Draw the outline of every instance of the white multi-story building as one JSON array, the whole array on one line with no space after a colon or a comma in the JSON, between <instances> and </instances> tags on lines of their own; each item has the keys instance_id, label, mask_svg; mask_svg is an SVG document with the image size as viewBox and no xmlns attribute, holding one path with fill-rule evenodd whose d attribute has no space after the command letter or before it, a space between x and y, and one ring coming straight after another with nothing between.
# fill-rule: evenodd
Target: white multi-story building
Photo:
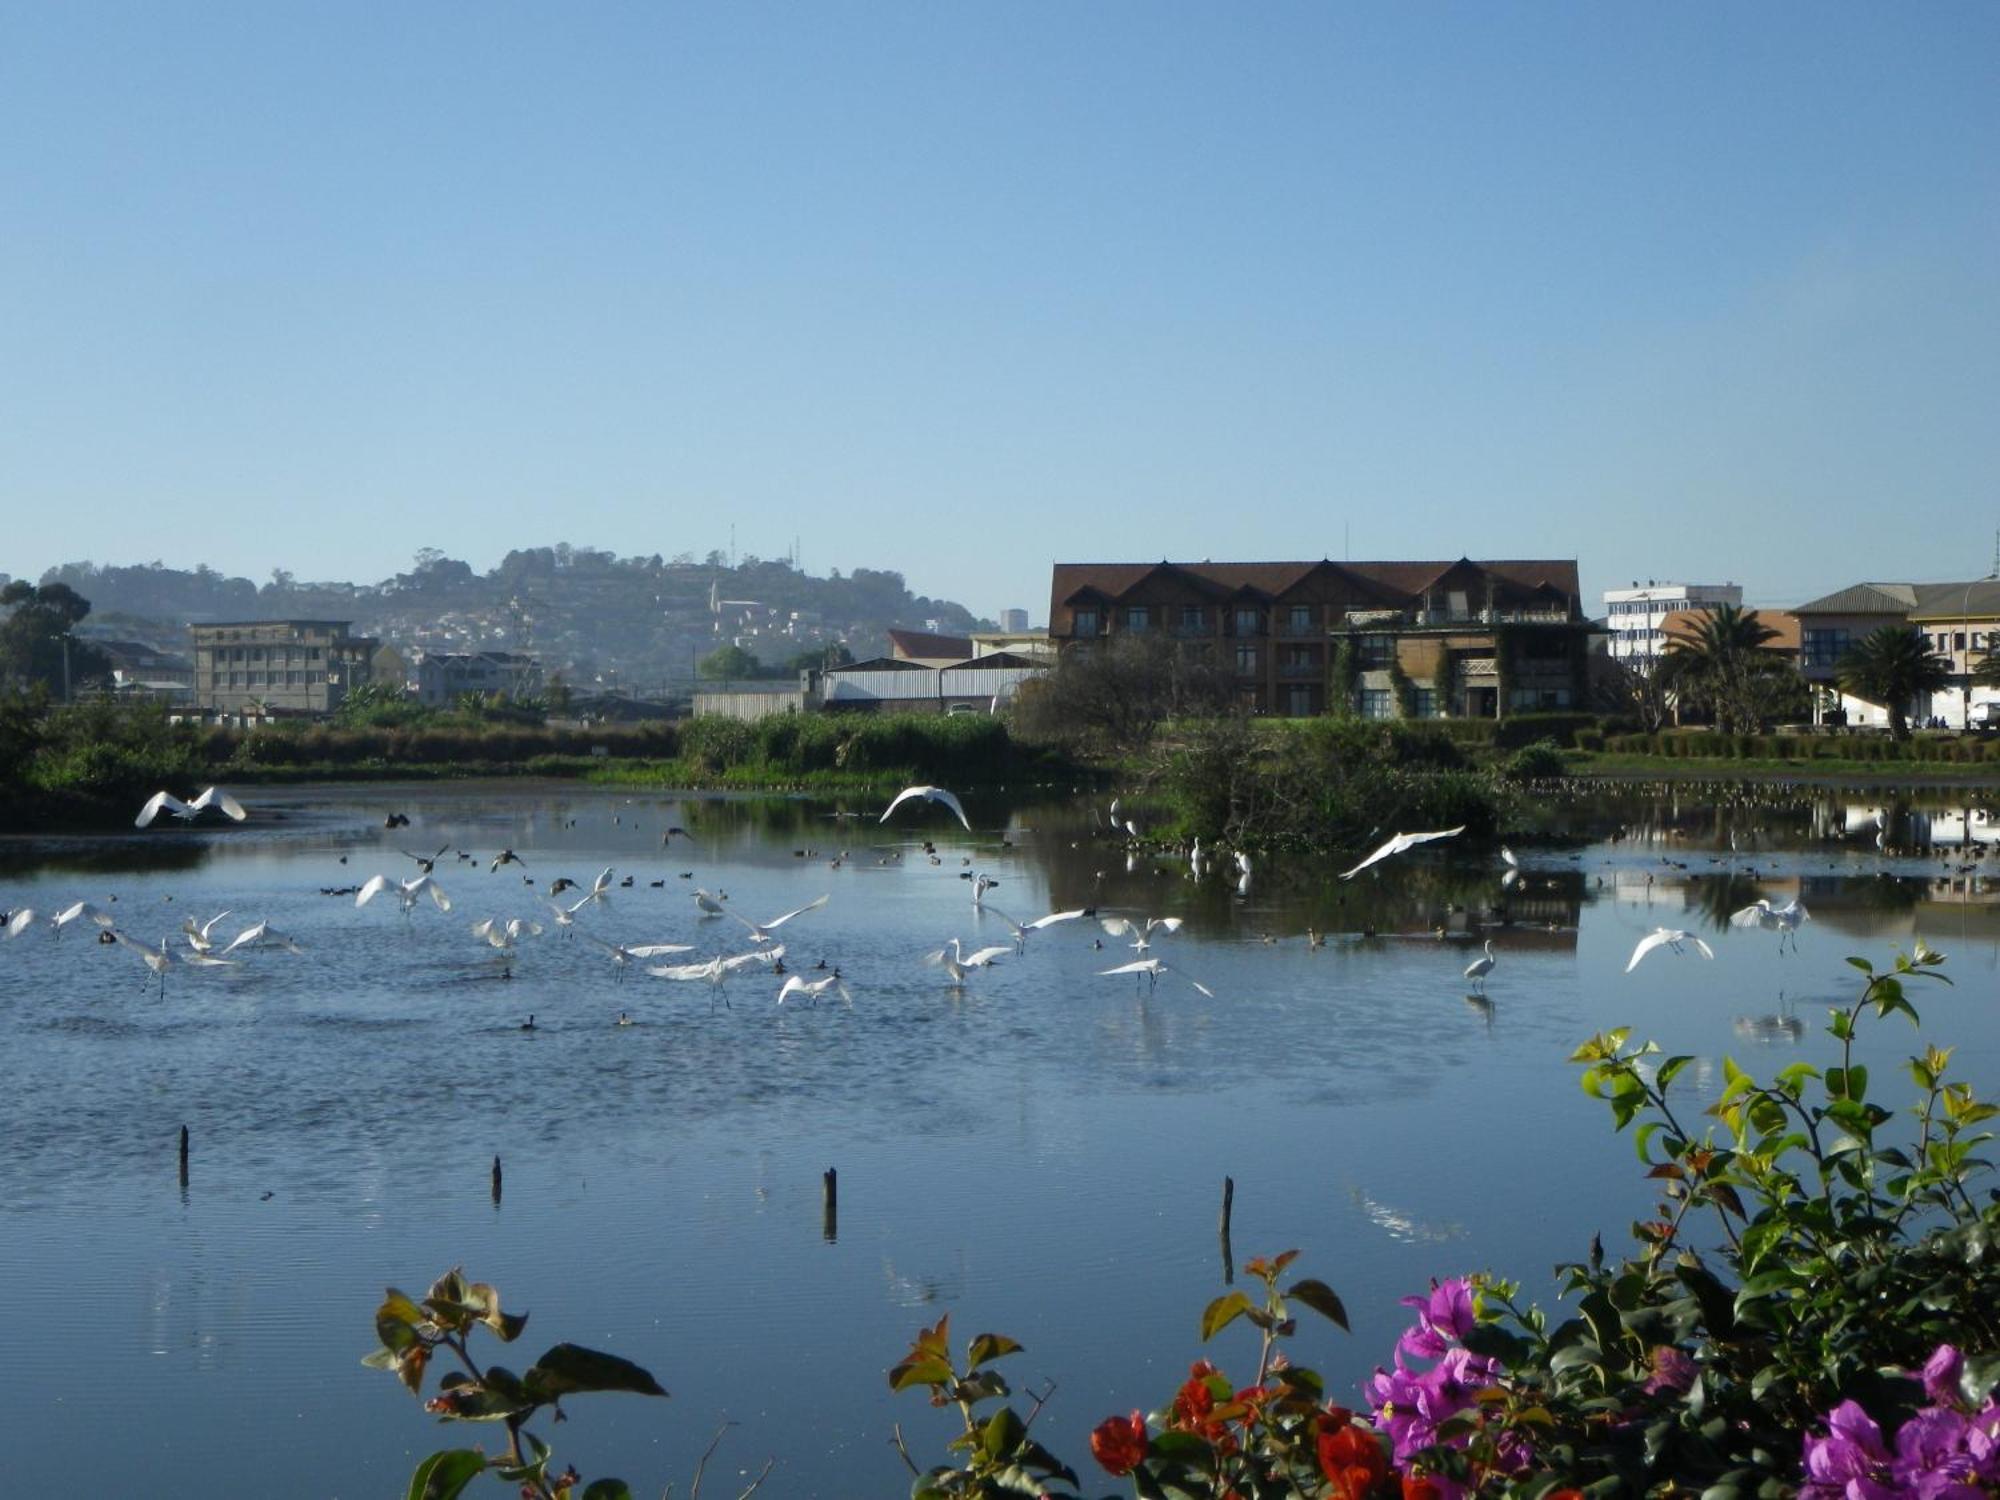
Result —
<instances>
[{"instance_id":1,"label":"white multi-story building","mask_svg":"<svg viewBox=\"0 0 2000 1500\"><path fill-rule=\"evenodd\" d=\"M1712 609L1723 604L1742 606L1742 587L1732 584L1712 585L1647 582L1643 587L1635 581L1630 588L1605 591L1604 598L1610 655L1613 659L1644 669L1664 654L1668 643L1664 626L1668 616L1679 611Z\"/></svg>"}]
</instances>

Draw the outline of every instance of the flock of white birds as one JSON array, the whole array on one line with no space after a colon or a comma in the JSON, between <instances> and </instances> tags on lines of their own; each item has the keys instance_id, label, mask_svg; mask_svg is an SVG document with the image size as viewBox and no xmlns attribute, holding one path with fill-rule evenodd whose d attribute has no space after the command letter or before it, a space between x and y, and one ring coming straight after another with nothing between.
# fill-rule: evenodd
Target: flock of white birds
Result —
<instances>
[{"instance_id":1,"label":"flock of white birds","mask_svg":"<svg viewBox=\"0 0 2000 1500\"><path fill-rule=\"evenodd\" d=\"M556 899L578 884L557 879L538 900L548 919L487 917L471 925L472 936L503 955L554 927L562 936L578 936L608 954L620 982L635 962L659 980L706 983L719 991L729 977L761 970L784 976L785 945L777 941L778 929L829 904L830 894L760 922L727 908L724 897L701 887L691 893L700 918L727 917L743 926L749 949L693 961L650 963L696 951L692 943L615 944L581 926L577 919L586 909L607 904L616 880L616 868L607 866L573 902ZM232 967L257 952L304 953L302 945L260 919L225 937L217 929L231 912L183 920L178 949L169 934L155 947L120 930L109 912L80 900L44 917L27 907L0 915L0 933L9 941L43 925L57 938L78 920L95 925L102 941L137 954L161 989L175 963L197 968ZM1179 931L1180 917L1100 916L1094 908L1077 908L1020 921L983 900L996 882L977 872L971 876L973 908L1000 919L1013 933L1013 943L970 949L955 936L923 960L942 969L953 989L962 989L976 972L1024 951L1031 934L1061 924L1093 918L1111 938L1128 938L1137 958L1097 972L1104 977L1129 975L1149 989L1171 974L1210 998L1215 991L1151 953L1153 937ZM427 899L439 912L451 913L454 904L436 879L435 865L451 848L449 843L430 856L406 853L419 870L407 880L377 873L354 890L356 907L366 907L379 896L393 896L406 919ZM190 823L210 810L239 823L248 816L239 800L217 786L186 802L163 790L148 800L134 821L145 829L164 811ZM1810 916L1796 898L1781 907L1762 899L1732 914L1731 926L1778 932L1781 952ZM1396 855L1464 833L1463 827L1395 834L1339 876L1346 881ZM1658 926L1638 941L1624 970L1628 974L1655 950L1716 956L1708 944L1689 931ZM973 827L958 797L943 787L920 785L901 790L879 817L882 824L908 803L931 803L949 810L969 833ZM830 993L851 1004L851 995L837 967L819 979L787 975L776 996L779 1004L801 995L809 1004ZM1463 974L1481 990L1497 961L1491 940ZM1109 807L1112 831L1138 838L1138 829L1115 798ZM1509 890L1520 882L1519 861L1502 846L1503 884ZM1237 850L1238 890L1247 893L1253 867L1249 856ZM1207 859L1197 839L1190 853L1191 874L1204 875ZM509 848L494 857L488 869L525 862Z\"/></svg>"}]
</instances>

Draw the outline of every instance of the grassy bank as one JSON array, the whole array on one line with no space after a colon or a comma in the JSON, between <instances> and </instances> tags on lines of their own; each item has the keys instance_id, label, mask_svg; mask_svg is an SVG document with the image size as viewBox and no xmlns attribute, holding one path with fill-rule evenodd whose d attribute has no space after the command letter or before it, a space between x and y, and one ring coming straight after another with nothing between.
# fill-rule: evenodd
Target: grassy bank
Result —
<instances>
[{"instance_id":1,"label":"grassy bank","mask_svg":"<svg viewBox=\"0 0 2000 1500\"><path fill-rule=\"evenodd\" d=\"M104 703L58 707L18 694L0 702L0 831L121 828L150 794L164 788L187 796L204 784L252 785L306 781L432 780L524 776L635 786L846 791L879 790L922 780L976 787L1090 775L1058 754L1013 740L1003 722L983 717L838 715L779 717L755 723L716 719L581 728L484 722L450 714L394 725L276 724L248 730L172 725L158 708Z\"/></svg>"}]
</instances>

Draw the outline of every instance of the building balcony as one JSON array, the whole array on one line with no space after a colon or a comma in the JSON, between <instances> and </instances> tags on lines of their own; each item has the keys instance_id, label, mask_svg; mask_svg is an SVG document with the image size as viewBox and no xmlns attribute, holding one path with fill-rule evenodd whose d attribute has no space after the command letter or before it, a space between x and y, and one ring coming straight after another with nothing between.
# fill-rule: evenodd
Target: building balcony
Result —
<instances>
[{"instance_id":1,"label":"building balcony","mask_svg":"<svg viewBox=\"0 0 2000 1500\"><path fill-rule=\"evenodd\" d=\"M1283 661L1279 664L1278 673L1280 679L1290 681L1309 680L1317 680L1324 676L1325 668L1324 663L1316 661L1302 662Z\"/></svg>"},{"instance_id":2,"label":"building balcony","mask_svg":"<svg viewBox=\"0 0 2000 1500\"><path fill-rule=\"evenodd\" d=\"M1204 622L1193 624L1177 624L1172 629L1173 636L1180 639L1202 639L1214 637L1216 631L1213 625Z\"/></svg>"},{"instance_id":3,"label":"building balcony","mask_svg":"<svg viewBox=\"0 0 2000 1500\"><path fill-rule=\"evenodd\" d=\"M1324 636L1327 632L1327 626L1318 622L1309 622L1302 624L1285 621L1279 624L1276 632L1280 637L1294 639L1316 639Z\"/></svg>"}]
</instances>

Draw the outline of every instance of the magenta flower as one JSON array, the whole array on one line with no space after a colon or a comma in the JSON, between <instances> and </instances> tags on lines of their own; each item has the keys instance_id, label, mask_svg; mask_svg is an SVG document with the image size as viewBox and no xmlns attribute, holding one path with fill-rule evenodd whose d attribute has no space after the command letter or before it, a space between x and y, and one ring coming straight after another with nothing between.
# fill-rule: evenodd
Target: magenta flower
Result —
<instances>
[{"instance_id":1,"label":"magenta flower","mask_svg":"<svg viewBox=\"0 0 2000 1500\"><path fill-rule=\"evenodd\" d=\"M1902 1492L1889 1483L1890 1457L1877 1424L1852 1400L1842 1402L1827 1415L1828 1434L1823 1437L1808 1434L1804 1441L1803 1458L1806 1480L1799 1490L1800 1500L1886 1500Z\"/></svg>"},{"instance_id":2,"label":"magenta flower","mask_svg":"<svg viewBox=\"0 0 2000 1500\"><path fill-rule=\"evenodd\" d=\"M1959 1399L1959 1382L1963 1367L1963 1355L1949 1343L1939 1345L1922 1370L1922 1381L1926 1395L1935 1406L1957 1406Z\"/></svg>"},{"instance_id":3,"label":"magenta flower","mask_svg":"<svg viewBox=\"0 0 2000 1500\"><path fill-rule=\"evenodd\" d=\"M1648 1395L1662 1392L1685 1393L1692 1388L1697 1372L1693 1359L1679 1348L1671 1345L1661 1345L1654 1348L1651 1361L1653 1373L1642 1388Z\"/></svg>"},{"instance_id":4,"label":"magenta flower","mask_svg":"<svg viewBox=\"0 0 2000 1500\"><path fill-rule=\"evenodd\" d=\"M1402 1304L1416 1310L1419 1322L1403 1335L1398 1347L1400 1352L1415 1358L1435 1359L1441 1357L1452 1344L1463 1339L1475 1325L1470 1282L1462 1278L1453 1278L1434 1285L1429 1297L1417 1296L1401 1298Z\"/></svg>"}]
</instances>

